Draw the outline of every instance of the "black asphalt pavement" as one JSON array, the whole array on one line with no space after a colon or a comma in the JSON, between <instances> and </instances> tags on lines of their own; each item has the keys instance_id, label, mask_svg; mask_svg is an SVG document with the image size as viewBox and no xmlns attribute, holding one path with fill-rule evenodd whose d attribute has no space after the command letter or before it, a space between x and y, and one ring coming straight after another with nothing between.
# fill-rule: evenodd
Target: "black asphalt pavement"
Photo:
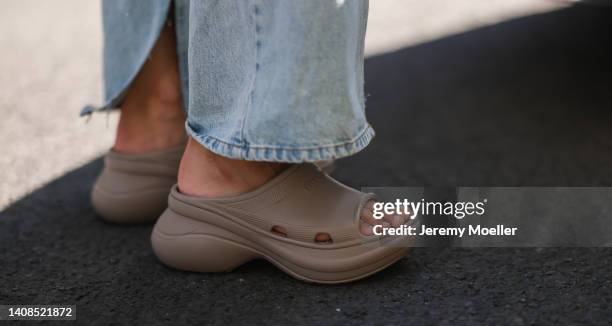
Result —
<instances>
[{"instance_id":1,"label":"black asphalt pavement","mask_svg":"<svg viewBox=\"0 0 612 326\"><path fill-rule=\"evenodd\" d=\"M313 285L294 280L263 260L249 263L231 273L208 275L174 271L158 263L149 246L150 226L119 227L101 222L93 212L87 194L101 166L100 158L61 177L17 201L0 213L0 304L77 304L77 324L107 325L208 324L515 324L612 324L612 250L607 248L553 248L499 249L420 248L394 266L374 276L352 284L333 286ZM512 20L374 57L366 60L367 115L378 133L371 146L356 156L341 160L335 176L353 186L612 186L612 8L580 6Z\"/></svg>"}]
</instances>

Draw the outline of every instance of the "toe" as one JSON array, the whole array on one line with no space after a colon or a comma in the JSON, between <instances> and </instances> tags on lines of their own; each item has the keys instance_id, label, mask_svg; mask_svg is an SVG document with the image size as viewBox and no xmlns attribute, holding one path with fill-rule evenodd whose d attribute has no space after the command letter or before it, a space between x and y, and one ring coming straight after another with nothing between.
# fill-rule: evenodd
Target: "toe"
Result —
<instances>
[{"instance_id":1,"label":"toe","mask_svg":"<svg viewBox=\"0 0 612 326\"><path fill-rule=\"evenodd\" d=\"M369 236L373 235L373 226L369 224L362 221L360 223L360 231L362 235Z\"/></svg>"},{"instance_id":2,"label":"toe","mask_svg":"<svg viewBox=\"0 0 612 326\"><path fill-rule=\"evenodd\" d=\"M368 236L373 235L373 226L377 225L381 225L384 223L384 219L378 219L374 218L373 210L373 206L376 201L370 200L364 206L361 212L360 217L360 232L364 235Z\"/></svg>"},{"instance_id":3,"label":"toe","mask_svg":"<svg viewBox=\"0 0 612 326\"><path fill-rule=\"evenodd\" d=\"M361 213L360 217L363 222L368 224L371 225L376 225L381 223L379 219L374 218L373 213L371 210L367 209L365 206Z\"/></svg>"},{"instance_id":4,"label":"toe","mask_svg":"<svg viewBox=\"0 0 612 326\"><path fill-rule=\"evenodd\" d=\"M398 227L404 223L404 219L403 219L402 215L387 215L384 217L384 221L388 223L392 226L394 227Z\"/></svg>"}]
</instances>

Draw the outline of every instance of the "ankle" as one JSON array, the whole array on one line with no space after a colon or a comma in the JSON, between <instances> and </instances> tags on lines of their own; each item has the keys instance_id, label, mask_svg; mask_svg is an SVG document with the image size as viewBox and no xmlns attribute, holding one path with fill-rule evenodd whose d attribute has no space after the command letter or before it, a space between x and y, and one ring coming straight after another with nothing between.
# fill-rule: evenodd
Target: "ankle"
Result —
<instances>
[{"instance_id":1,"label":"ankle","mask_svg":"<svg viewBox=\"0 0 612 326\"><path fill-rule=\"evenodd\" d=\"M187 146L182 158L178 175L178 187L182 193L193 196L206 197L218 197L238 195L258 188L287 168L289 164L249 161L230 159L216 154L206 149L190 137Z\"/></svg>"},{"instance_id":2,"label":"ankle","mask_svg":"<svg viewBox=\"0 0 612 326\"><path fill-rule=\"evenodd\" d=\"M164 85L159 85L146 100L146 104L143 108L143 113L145 117L151 121L163 121L182 120L184 123L185 117L185 113L183 109L182 97L179 89L174 88L168 85L165 88Z\"/></svg>"},{"instance_id":3,"label":"ankle","mask_svg":"<svg viewBox=\"0 0 612 326\"><path fill-rule=\"evenodd\" d=\"M162 105L158 102L152 100L138 106L131 103L122 107L121 115L118 123L114 149L117 151L127 153L140 153L166 149L180 145L185 143L187 138L184 127L185 119L185 114L180 105Z\"/></svg>"}]
</instances>

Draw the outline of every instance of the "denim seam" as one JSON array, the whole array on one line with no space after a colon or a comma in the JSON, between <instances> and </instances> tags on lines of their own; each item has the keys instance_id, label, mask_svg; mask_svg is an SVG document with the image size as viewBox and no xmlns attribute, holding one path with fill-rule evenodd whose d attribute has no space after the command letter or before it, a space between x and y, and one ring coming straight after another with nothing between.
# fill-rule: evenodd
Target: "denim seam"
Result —
<instances>
[{"instance_id":1,"label":"denim seam","mask_svg":"<svg viewBox=\"0 0 612 326\"><path fill-rule=\"evenodd\" d=\"M182 106L185 113L188 113L189 92L188 55L189 34L188 17L184 15L189 13L189 8L184 6L189 6L189 2L180 2L176 0L171 0L174 8L174 28L176 40L176 48L177 60L179 68L179 75L181 82ZM181 51L185 50L185 54L181 56ZM182 31L186 33L181 33Z\"/></svg>"},{"instance_id":2,"label":"denim seam","mask_svg":"<svg viewBox=\"0 0 612 326\"><path fill-rule=\"evenodd\" d=\"M285 148L268 149L262 148L247 148L244 153L245 147L228 144L217 139L211 136L199 135L189 128L188 133L203 146L213 152L223 156L235 159L258 161L281 162L288 162L293 163L322 161L331 159L335 159L352 155L364 149L370 142L374 136L374 130L368 127L361 137L352 142L346 142L343 144L335 146L322 146L318 148L307 149Z\"/></svg>"},{"instance_id":3,"label":"denim seam","mask_svg":"<svg viewBox=\"0 0 612 326\"><path fill-rule=\"evenodd\" d=\"M241 156L246 156L247 148L250 146L245 136L245 131L248 115L250 110L254 104L254 97L257 78L260 66L260 49L261 45L260 34L260 26L258 17L260 13L260 8L257 3L257 0L253 1L253 16L255 40L255 64L253 78L251 86L251 90L249 96L249 103L246 107L242 120L241 124L240 139L242 143L243 150L241 152Z\"/></svg>"},{"instance_id":4,"label":"denim seam","mask_svg":"<svg viewBox=\"0 0 612 326\"><path fill-rule=\"evenodd\" d=\"M343 146L357 142L363 135L371 129L374 129L368 124L365 128L360 131L357 136L350 139L346 141L325 145L295 147L291 146L282 146L260 145L249 145L246 147L255 149L284 150L312 150L342 146ZM233 147L240 148L245 147L241 144L234 144L230 142L220 139L214 136L206 135L200 135L194 132L192 132L200 137L210 138L225 145Z\"/></svg>"},{"instance_id":5,"label":"denim seam","mask_svg":"<svg viewBox=\"0 0 612 326\"><path fill-rule=\"evenodd\" d=\"M205 135L199 134L192 129L187 125L187 132L202 145L212 151L220 155L232 158L251 160L268 161L291 162L317 161L343 157L351 155L365 148L375 135L374 131L369 124L355 137L350 140L339 143L326 145L307 147L283 147L261 146L248 146L236 145L209 135Z\"/></svg>"}]
</instances>

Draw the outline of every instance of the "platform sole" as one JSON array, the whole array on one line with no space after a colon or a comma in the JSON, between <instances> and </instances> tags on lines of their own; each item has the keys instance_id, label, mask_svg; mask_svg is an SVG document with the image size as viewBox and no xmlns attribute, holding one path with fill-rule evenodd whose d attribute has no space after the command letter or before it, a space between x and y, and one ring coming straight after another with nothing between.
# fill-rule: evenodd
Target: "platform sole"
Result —
<instances>
[{"instance_id":1,"label":"platform sole","mask_svg":"<svg viewBox=\"0 0 612 326\"><path fill-rule=\"evenodd\" d=\"M409 248L386 248L383 255L358 266L353 266L349 269L334 266L329 261L321 261L320 268L312 268L317 263L299 264L291 261L255 242L228 230L206 222L181 215L169 209L164 212L154 229L151 238L153 249L158 258L165 264L170 267L181 270L206 273L230 271L243 264L254 259L263 258L295 278L308 282L333 284L351 282L371 275L398 261L408 253ZM307 249L299 247L293 251L307 250L311 257L317 257L317 252L325 249ZM291 245L284 245L285 249L291 251ZM342 249L337 249L339 256L343 255Z\"/></svg>"}]
</instances>

